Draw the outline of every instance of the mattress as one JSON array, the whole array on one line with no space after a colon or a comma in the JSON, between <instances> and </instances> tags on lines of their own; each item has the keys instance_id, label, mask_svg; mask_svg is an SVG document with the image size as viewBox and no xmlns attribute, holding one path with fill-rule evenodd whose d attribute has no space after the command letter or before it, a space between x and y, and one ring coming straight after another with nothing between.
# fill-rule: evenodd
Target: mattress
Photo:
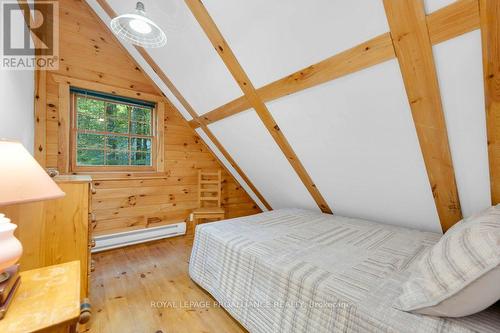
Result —
<instances>
[{"instance_id":1,"label":"mattress","mask_svg":"<svg viewBox=\"0 0 500 333\"><path fill-rule=\"evenodd\" d=\"M251 216L218 222L199 225L196 230L189 268L191 278L214 297L224 308L250 332L399 332L500 332L500 306L496 305L475 315L461 318L441 318L408 313L395 309L393 305L400 292L402 283L414 267L420 256L439 240L440 234L413 230L362 220L295 209L282 209Z\"/></svg>"}]
</instances>

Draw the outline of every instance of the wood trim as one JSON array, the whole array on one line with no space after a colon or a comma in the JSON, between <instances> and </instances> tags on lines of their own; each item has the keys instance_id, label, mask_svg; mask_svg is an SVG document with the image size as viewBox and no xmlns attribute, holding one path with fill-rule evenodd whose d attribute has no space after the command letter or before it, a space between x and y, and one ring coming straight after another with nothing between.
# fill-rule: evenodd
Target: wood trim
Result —
<instances>
[{"instance_id":1,"label":"wood trim","mask_svg":"<svg viewBox=\"0 0 500 333\"><path fill-rule=\"evenodd\" d=\"M160 101L157 105L155 114L156 118L156 139L154 140L156 145L156 172L165 172L165 151L164 147L165 135L165 103Z\"/></svg>"},{"instance_id":2,"label":"wood trim","mask_svg":"<svg viewBox=\"0 0 500 333\"><path fill-rule=\"evenodd\" d=\"M104 84L70 77L56 74L52 74L52 77L55 82L60 84L63 83L72 86L76 87L110 94L120 96L138 99L157 103L166 101L165 97L152 94L124 88L121 88Z\"/></svg>"},{"instance_id":3,"label":"wood trim","mask_svg":"<svg viewBox=\"0 0 500 333\"><path fill-rule=\"evenodd\" d=\"M489 167L492 205L497 205L500 201L500 142L499 138L500 128L500 44L499 40L500 36L500 1L494 0L480 0L480 12L482 40L483 66L484 87L485 95L487 134L489 161Z\"/></svg>"},{"instance_id":4,"label":"wood trim","mask_svg":"<svg viewBox=\"0 0 500 333\"><path fill-rule=\"evenodd\" d=\"M66 174L69 172L70 160L69 156L70 150L70 112L71 108L70 105L70 85L66 82L59 82L58 87L58 157L57 161L58 169L61 174Z\"/></svg>"},{"instance_id":5,"label":"wood trim","mask_svg":"<svg viewBox=\"0 0 500 333\"><path fill-rule=\"evenodd\" d=\"M228 69L244 93L250 104L254 108L264 124L290 163L321 210L326 213L331 213L331 210L297 156L290 145L269 111L261 99L232 51L204 6L200 0L184 0L218 53Z\"/></svg>"},{"instance_id":6,"label":"wood trim","mask_svg":"<svg viewBox=\"0 0 500 333\"><path fill-rule=\"evenodd\" d=\"M390 34L386 33L372 39L317 63L301 69L289 75L257 89L257 93L265 103L341 77L395 58ZM479 28L479 17L478 0L459 0L427 16L427 20L432 44L436 44ZM244 111L251 107L247 99L243 96L191 120L189 125L194 128L199 127L200 120L209 124Z\"/></svg>"},{"instance_id":7,"label":"wood trim","mask_svg":"<svg viewBox=\"0 0 500 333\"><path fill-rule=\"evenodd\" d=\"M384 0L385 9L394 45L412 112L414 122L433 195L443 231L445 231L462 218L460 205L444 116L430 38L427 26L423 0Z\"/></svg>"},{"instance_id":8,"label":"wood trim","mask_svg":"<svg viewBox=\"0 0 500 333\"><path fill-rule=\"evenodd\" d=\"M78 166L77 161L76 140L78 132L77 126L76 105L76 101L75 94L70 94L70 158L70 172L74 173L103 172L101 173L118 172L164 172L164 118L165 110L163 102L157 102L156 106L152 111L152 135L132 135L135 137L139 137L151 139L152 143L151 156L151 166L145 166L126 165L122 166ZM97 134L108 135L113 133L107 132L91 131L88 133ZM132 136L129 134L123 134L115 133L114 135L128 137ZM129 119L130 122L130 114Z\"/></svg>"},{"instance_id":9,"label":"wood trim","mask_svg":"<svg viewBox=\"0 0 500 333\"><path fill-rule=\"evenodd\" d=\"M47 96L46 85L47 73L43 70L35 70L35 87L34 110L35 125L34 132L34 157L42 167L46 167L46 120L47 116L46 112L47 102Z\"/></svg>"},{"instance_id":10,"label":"wood trim","mask_svg":"<svg viewBox=\"0 0 500 333\"><path fill-rule=\"evenodd\" d=\"M197 119L198 115L188 102L182 95L164 72L149 55L145 49L135 46L136 49L148 64L174 95L183 106L193 119ZM202 126L202 129L231 165L268 210L272 210L272 208L262 195L253 184L243 171L232 158L222 145L208 128L207 126ZM96 0L102 9L106 12L109 17L113 18L117 16L116 12L111 7L106 0ZM205 143L206 148L216 157L220 165L230 174L232 173L225 167L224 163L220 160L212 149ZM174 105L170 102L171 107L176 109ZM203 121L196 124L203 125ZM234 180L241 186L236 179Z\"/></svg>"}]
</instances>

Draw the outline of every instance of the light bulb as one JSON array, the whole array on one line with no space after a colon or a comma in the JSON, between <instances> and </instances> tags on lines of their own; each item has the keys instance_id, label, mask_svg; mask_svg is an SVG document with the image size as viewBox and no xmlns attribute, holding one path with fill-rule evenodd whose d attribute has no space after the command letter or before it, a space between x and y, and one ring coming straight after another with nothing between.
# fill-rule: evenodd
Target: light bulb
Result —
<instances>
[{"instance_id":1,"label":"light bulb","mask_svg":"<svg viewBox=\"0 0 500 333\"><path fill-rule=\"evenodd\" d=\"M129 26L135 31L142 34L147 34L151 32L152 30L151 26L147 23L141 20L137 19L134 19L129 22Z\"/></svg>"}]
</instances>

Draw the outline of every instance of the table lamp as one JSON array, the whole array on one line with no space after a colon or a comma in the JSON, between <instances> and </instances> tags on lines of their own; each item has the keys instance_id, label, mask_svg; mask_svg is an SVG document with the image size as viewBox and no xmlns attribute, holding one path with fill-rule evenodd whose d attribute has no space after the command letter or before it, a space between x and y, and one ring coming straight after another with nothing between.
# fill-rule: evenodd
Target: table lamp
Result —
<instances>
[{"instance_id":1,"label":"table lamp","mask_svg":"<svg viewBox=\"0 0 500 333\"><path fill-rule=\"evenodd\" d=\"M53 199L63 197L65 194L49 176L45 171L29 153L20 142L3 139L0 139L0 212L2 206ZM7 300L11 293L12 287L12 283L8 283L12 271L12 267L17 263L22 253L22 244L14 237L14 231L17 226L8 218L3 214L0 214L0 308ZM14 282L18 284L19 280Z\"/></svg>"}]
</instances>

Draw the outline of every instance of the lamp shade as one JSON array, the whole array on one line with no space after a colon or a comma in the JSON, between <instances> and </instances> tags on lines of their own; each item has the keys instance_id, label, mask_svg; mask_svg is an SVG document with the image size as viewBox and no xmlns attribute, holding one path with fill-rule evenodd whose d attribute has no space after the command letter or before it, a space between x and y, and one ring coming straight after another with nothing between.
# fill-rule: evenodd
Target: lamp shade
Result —
<instances>
[{"instance_id":1,"label":"lamp shade","mask_svg":"<svg viewBox=\"0 0 500 333\"><path fill-rule=\"evenodd\" d=\"M0 206L14 204L52 199L63 197L65 194L49 176L45 171L24 147L20 142L0 139Z\"/></svg>"}]
</instances>

